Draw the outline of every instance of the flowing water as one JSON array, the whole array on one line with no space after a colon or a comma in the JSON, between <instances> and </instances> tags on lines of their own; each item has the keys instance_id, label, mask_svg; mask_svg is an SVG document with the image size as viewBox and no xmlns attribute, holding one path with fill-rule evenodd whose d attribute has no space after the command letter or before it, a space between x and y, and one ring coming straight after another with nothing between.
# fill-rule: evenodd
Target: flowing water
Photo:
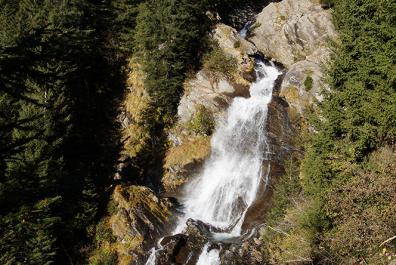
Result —
<instances>
[{"instance_id":1,"label":"flowing water","mask_svg":"<svg viewBox=\"0 0 396 265\"><path fill-rule=\"evenodd\" d=\"M236 97L229 108L227 118L219 121L211 142L211 154L205 164L201 175L187 185L184 197L179 200L184 207L184 215L179 221L175 233L181 232L185 227L186 220L190 218L202 221L226 232L222 233L229 236L238 236L241 232L241 228L246 211L255 198L261 179L266 177L266 172L262 172L262 164L269 149L265 132L268 104L271 100L274 83L280 73L274 65L266 65L261 61L256 61L256 72L259 80L251 85L249 98Z\"/></svg>"},{"instance_id":2,"label":"flowing water","mask_svg":"<svg viewBox=\"0 0 396 265\"><path fill-rule=\"evenodd\" d=\"M253 23L254 22L248 21L244 26L239 32L240 37L242 38L246 38L249 31Z\"/></svg>"},{"instance_id":3,"label":"flowing water","mask_svg":"<svg viewBox=\"0 0 396 265\"><path fill-rule=\"evenodd\" d=\"M200 175L186 186L184 194L180 201L183 206L183 214L179 219L173 234L181 233L186 227L186 222L189 218L202 221L222 232L212 234L218 240L240 236L244 219L248 209L255 199L260 183L265 182L268 178L269 171L263 172L263 161L267 159L266 154L270 152L266 134L266 126L268 107L272 97L272 91L276 80L281 72L271 63L267 64L257 59L255 68L258 80L250 86L250 98L236 97L229 108L226 118L218 121L211 143L211 155L206 161ZM219 250L213 249L208 251L209 244L206 244L196 264L214 265L219 264ZM147 264L155 264L155 249L153 249Z\"/></svg>"}]
</instances>

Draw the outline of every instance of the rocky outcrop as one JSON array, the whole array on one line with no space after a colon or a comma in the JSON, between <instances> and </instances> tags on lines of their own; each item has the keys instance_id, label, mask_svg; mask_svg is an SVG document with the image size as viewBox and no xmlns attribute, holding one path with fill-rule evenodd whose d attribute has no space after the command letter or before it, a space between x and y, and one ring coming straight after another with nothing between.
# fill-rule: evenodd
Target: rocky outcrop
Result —
<instances>
[{"instance_id":1,"label":"rocky outcrop","mask_svg":"<svg viewBox=\"0 0 396 265\"><path fill-rule=\"evenodd\" d=\"M115 212L110 219L110 224L113 234L116 238L118 243L117 251L120 258L124 256L132 257L133 261L139 261L139 257L145 254L145 250L154 243L158 236L163 232L164 224L170 218L172 205L168 199L159 199L149 188L142 186L123 186L119 185L114 190L112 199L115 204Z\"/></svg>"},{"instance_id":2,"label":"rocky outcrop","mask_svg":"<svg viewBox=\"0 0 396 265\"><path fill-rule=\"evenodd\" d=\"M229 56L236 59L237 65L235 65L236 70L232 76L223 76L214 78L212 74L209 70L204 68L197 73L193 78L186 80L184 87L184 94L178 106L178 122L173 130L168 131L169 139L172 145L166 154L164 168L164 175L162 179L163 186L168 193L174 193L180 185L184 184L189 178L196 174L205 158L210 154L210 137L189 131L189 123L200 108L204 108L215 118L223 115L233 98L237 96L248 96L251 82L256 79L254 68L254 56L257 51L256 47L251 43L240 37L237 31L232 27L222 24L218 24L212 32L212 39L218 43L219 47L225 56Z\"/></svg>"},{"instance_id":3,"label":"rocky outcrop","mask_svg":"<svg viewBox=\"0 0 396 265\"><path fill-rule=\"evenodd\" d=\"M164 174L162 181L163 186L168 194L176 193L178 188L182 185L189 179L197 173L204 160L210 154L210 137L206 136L182 136L177 136L178 144L168 149L165 159L164 170Z\"/></svg>"},{"instance_id":4,"label":"rocky outcrop","mask_svg":"<svg viewBox=\"0 0 396 265\"><path fill-rule=\"evenodd\" d=\"M322 8L318 1L308 0L285 0L278 3L271 3L259 14L250 39L257 47L261 51L268 57L273 59L283 64L288 70L283 80L280 92L280 96L284 97L291 107L291 116L303 115L307 107L313 103L314 99L321 99L320 94L321 89L326 89L326 85L323 79L323 66L329 59L331 52L329 45L329 41L334 41L337 37L337 33L331 20L331 10Z\"/></svg>"},{"instance_id":5,"label":"rocky outcrop","mask_svg":"<svg viewBox=\"0 0 396 265\"><path fill-rule=\"evenodd\" d=\"M226 55L231 56L237 60L236 73L230 78L224 77L214 80L208 72L204 69L200 71L192 78L187 80L184 87L184 94L180 102L178 109L178 116L181 123L185 123L189 121L197 109L197 105L202 105L216 115L220 115L224 111L231 101L234 96L248 96L250 82L255 80L254 69L254 60L249 56L253 56L257 51L254 45L240 37L235 29L229 26L222 24L218 24L213 31L212 37L219 45L222 50Z\"/></svg>"},{"instance_id":6,"label":"rocky outcrop","mask_svg":"<svg viewBox=\"0 0 396 265\"><path fill-rule=\"evenodd\" d=\"M251 39L260 51L289 68L296 62L307 59L316 52L316 56L311 56L310 60L319 63L323 55L328 53L327 48L327 42L337 36L336 32L331 20L331 12L322 8L316 1L308 0L285 0L278 3L270 3L257 17L256 26L252 33Z\"/></svg>"},{"instance_id":7,"label":"rocky outcrop","mask_svg":"<svg viewBox=\"0 0 396 265\"><path fill-rule=\"evenodd\" d=\"M210 227L206 224L200 221L189 219L187 222L187 226L183 234L178 234L170 236L165 237L161 240L160 244L160 248L157 253L157 259L156 264L161 265L176 264L195 265L202 250L205 244L209 240L210 236ZM213 247L220 247L213 243Z\"/></svg>"}]
</instances>

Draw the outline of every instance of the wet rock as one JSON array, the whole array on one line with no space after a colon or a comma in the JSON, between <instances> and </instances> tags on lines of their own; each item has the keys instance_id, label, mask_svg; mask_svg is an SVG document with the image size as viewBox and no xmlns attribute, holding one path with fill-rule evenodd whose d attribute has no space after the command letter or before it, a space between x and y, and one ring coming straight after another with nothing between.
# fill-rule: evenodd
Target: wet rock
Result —
<instances>
[{"instance_id":1,"label":"wet rock","mask_svg":"<svg viewBox=\"0 0 396 265\"><path fill-rule=\"evenodd\" d=\"M181 257L185 252L188 237L186 235L180 234L176 234L178 235L168 236L162 239L160 243L161 248L158 252L157 259L157 265L176 264L183 264L185 263L180 263L186 260Z\"/></svg>"},{"instance_id":2,"label":"wet rock","mask_svg":"<svg viewBox=\"0 0 396 265\"><path fill-rule=\"evenodd\" d=\"M195 221L191 219L187 221L187 227L183 233L170 236L163 238L160 243L160 247L157 252L157 258L156 265L180 264L191 265L195 265L200 255L205 244L209 239L210 230L209 226L199 221ZM211 246L214 248L219 246Z\"/></svg>"},{"instance_id":3,"label":"wet rock","mask_svg":"<svg viewBox=\"0 0 396 265\"><path fill-rule=\"evenodd\" d=\"M251 237L251 238L245 241L237 243L222 243L220 249L220 256L221 264L234 265L258 265L267 264L264 254L261 250L261 240L259 246L253 242L259 241L256 234L255 237Z\"/></svg>"}]
</instances>

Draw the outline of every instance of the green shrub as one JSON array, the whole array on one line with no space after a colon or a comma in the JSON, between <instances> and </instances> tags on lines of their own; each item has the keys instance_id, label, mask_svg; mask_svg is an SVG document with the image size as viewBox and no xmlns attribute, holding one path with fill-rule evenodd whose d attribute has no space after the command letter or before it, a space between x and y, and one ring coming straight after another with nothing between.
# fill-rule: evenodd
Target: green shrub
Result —
<instances>
[{"instance_id":1,"label":"green shrub","mask_svg":"<svg viewBox=\"0 0 396 265\"><path fill-rule=\"evenodd\" d=\"M232 78L233 74L237 71L237 60L233 57L224 53L217 43L214 43L210 51L204 55L203 60L203 67L207 74L212 78L216 80L223 78Z\"/></svg>"},{"instance_id":2,"label":"green shrub","mask_svg":"<svg viewBox=\"0 0 396 265\"><path fill-rule=\"evenodd\" d=\"M240 40L238 40L234 43L233 47L237 49L238 48L242 45L241 44Z\"/></svg>"},{"instance_id":3,"label":"green shrub","mask_svg":"<svg viewBox=\"0 0 396 265\"><path fill-rule=\"evenodd\" d=\"M110 243L115 241L115 239L112 233L112 231L109 224L109 220L107 218L103 218L96 226L96 230L95 237L96 243L99 247L102 243L107 242L109 242Z\"/></svg>"},{"instance_id":4,"label":"green shrub","mask_svg":"<svg viewBox=\"0 0 396 265\"><path fill-rule=\"evenodd\" d=\"M214 118L212 114L205 106L201 105L199 105L196 112L189 122L188 122L187 126L189 130L197 134L204 135L208 135L212 134L213 130L214 130L215 124Z\"/></svg>"},{"instance_id":5,"label":"green shrub","mask_svg":"<svg viewBox=\"0 0 396 265\"><path fill-rule=\"evenodd\" d=\"M299 168L300 162L297 160L291 159L285 162L285 174L280 178L276 184L274 191L273 200L273 204L266 220L268 224L272 225L279 221L285 214L287 209L296 198L301 194L302 188L299 182Z\"/></svg>"},{"instance_id":6,"label":"green shrub","mask_svg":"<svg viewBox=\"0 0 396 265\"><path fill-rule=\"evenodd\" d=\"M313 81L312 77L308 75L305 80L304 82L304 86L306 91L310 91L312 89L313 85Z\"/></svg>"},{"instance_id":7,"label":"green shrub","mask_svg":"<svg viewBox=\"0 0 396 265\"><path fill-rule=\"evenodd\" d=\"M115 251L107 250L102 250L99 252L93 257L92 258L89 263L91 265L117 265L118 263L118 259L117 255Z\"/></svg>"}]
</instances>

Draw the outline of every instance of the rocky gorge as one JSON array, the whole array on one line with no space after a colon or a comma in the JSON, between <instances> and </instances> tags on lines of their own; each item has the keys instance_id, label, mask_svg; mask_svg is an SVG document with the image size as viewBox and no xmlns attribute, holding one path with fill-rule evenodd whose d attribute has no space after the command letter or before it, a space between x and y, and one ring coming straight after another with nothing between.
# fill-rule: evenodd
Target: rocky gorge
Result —
<instances>
[{"instance_id":1,"label":"rocky gorge","mask_svg":"<svg viewBox=\"0 0 396 265\"><path fill-rule=\"evenodd\" d=\"M202 69L185 80L184 92L178 107L178 119L174 126L167 131L168 147L164 158L161 182L164 191L157 195L146 186L117 186L113 192L114 213L109 220L118 254L124 264L145 264L148 258L148 264L220 264L263 264L266 260L265 254L262 250L261 231L266 221L266 214L271 207L272 190L278 179L284 172L285 161L291 156L301 156L302 151L296 142L301 129L305 129L305 111L314 106L316 100L321 100L320 91L326 89L324 69L331 55L330 42L337 41L337 34L331 21L331 10L324 8L319 2L312 0L285 0L269 4L254 18L246 34L246 38L231 26L219 22L211 33L211 39L217 43L223 55L235 61L237 66L226 74L220 74L204 64ZM251 94L249 89L260 77L255 69L258 59L277 67L279 74L275 79L263 129L267 145L260 172L266 172L260 180L255 198L246 209L241 226L242 231L239 236L221 240L214 238L213 233L219 228L199 220L188 219L183 232L172 235L172 230L178 216L183 209L178 200L187 185L200 176L203 167L211 154L211 142L214 130L219 126L216 121L226 118L228 109L236 98L249 98ZM148 135L141 122L145 106L150 100L144 88L144 73L139 70L139 58L131 59L128 83L129 89L120 119L125 137L124 146L117 178L122 178L124 161L128 161L128 157L137 156L145 146ZM209 258L211 263L199 263L205 250L208 254L217 252L219 260ZM154 254L155 260L151 259Z\"/></svg>"}]
</instances>

